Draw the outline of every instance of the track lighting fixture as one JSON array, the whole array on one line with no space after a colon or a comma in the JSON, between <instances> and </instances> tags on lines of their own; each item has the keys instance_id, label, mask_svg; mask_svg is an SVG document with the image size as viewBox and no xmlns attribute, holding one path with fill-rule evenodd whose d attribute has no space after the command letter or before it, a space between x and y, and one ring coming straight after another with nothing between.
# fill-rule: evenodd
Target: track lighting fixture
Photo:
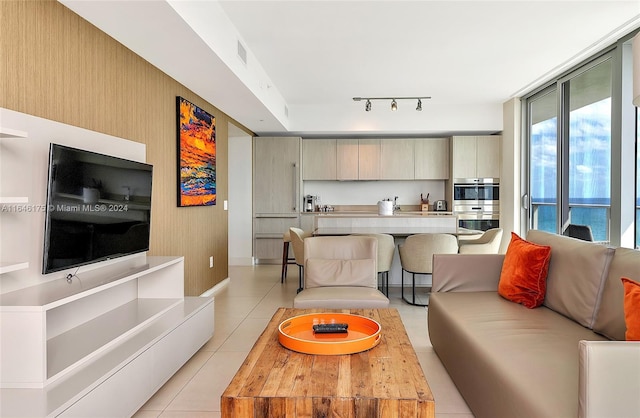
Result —
<instances>
[{"instance_id":1,"label":"track lighting fixture","mask_svg":"<svg viewBox=\"0 0 640 418\"><path fill-rule=\"evenodd\" d=\"M423 96L419 97L368 97L354 97L353 100L356 101L366 101L365 107L365 111L369 112L372 108L371 100L391 100L391 110L395 112L398 108L397 100L417 100L417 104L416 111L422 111L422 99L431 99L431 96Z\"/></svg>"}]
</instances>

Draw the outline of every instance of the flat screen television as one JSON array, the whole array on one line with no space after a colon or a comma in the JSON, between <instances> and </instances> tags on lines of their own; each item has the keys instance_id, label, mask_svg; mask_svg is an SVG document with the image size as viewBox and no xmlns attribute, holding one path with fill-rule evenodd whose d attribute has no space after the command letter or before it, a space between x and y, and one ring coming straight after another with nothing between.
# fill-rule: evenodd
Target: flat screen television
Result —
<instances>
[{"instance_id":1,"label":"flat screen television","mask_svg":"<svg viewBox=\"0 0 640 418\"><path fill-rule=\"evenodd\" d=\"M43 263L42 273L45 274L149 250L150 232L152 176L152 165L60 145L50 144Z\"/></svg>"}]
</instances>

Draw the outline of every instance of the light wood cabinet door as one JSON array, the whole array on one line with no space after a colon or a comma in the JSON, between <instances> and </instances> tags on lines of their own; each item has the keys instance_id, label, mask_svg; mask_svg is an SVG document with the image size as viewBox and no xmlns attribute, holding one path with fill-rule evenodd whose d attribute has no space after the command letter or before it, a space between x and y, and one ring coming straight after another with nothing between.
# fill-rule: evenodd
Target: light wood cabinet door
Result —
<instances>
[{"instance_id":1,"label":"light wood cabinet door","mask_svg":"<svg viewBox=\"0 0 640 418\"><path fill-rule=\"evenodd\" d=\"M450 169L449 164L450 159L449 144L449 138L428 138L426 139L419 139L415 140L414 165L415 163L414 178L417 180L436 180L449 179L449 173Z\"/></svg>"},{"instance_id":2,"label":"light wood cabinet door","mask_svg":"<svg viewBox=\"0 0 640 418\"><path fill-rule=\"evenodd\" d=\"M452 173L454 179L473 178L477 177L476 161L477 151L477 141L475 136L456 136L452 138Z\"/></svg>"},{"instance_id":3,"label":"light wood cabinet door","mask_svg":"<svg viewBox=\"0 0 640 418\"><path fill-rule=\"evenodd\" d=\"M500 178L501 154L501 136L492 135L494 136L478 136L477 139L476 172L478 178Z\"/></svg>"},{"instance_id":4,"label":"light wood cabinet door","mask_svg":"<svg viewBox=\"0 0 640 418\"><path fill-rule=\"evenodd\" d=\"M300 193L300 137L256 137L253 142L254 148L254 192L254 213L276 213L281 214L298 213L301 202Z\"/></svg>"},{"instance_id":5,"label":"light wood cabinet door","mask_svg":"<svg viewBox=\"0 0 640 418\"><path fill-rule=\"evenodd\" d=\"M412 139L383 139L380 143L380 180L414 180L414 144L416 141Z\"/></svg>"},{"instance_id":6,"label":"light wood cabinet door","mask_svg":"<svg viewBox=\"0 0 640 418\"><path fill-rule=\"evenodd\" d=\"M312 140L302 140L302 149L303 159L302 164L303 176L303 180L337 180L337 174L336 168L337 158L337 150L336 139L312 139Z\"/></svg>"},{"instance_id":7,"label":"light wood cabinet door","mask_svg":"<svg viewBox=\"0 0 640 418\"><path fill-rule=\"evenodd\" d=\"M376 180L380 179L380 139L375 139L373 140L359 140L358 149L358 180Z\"/></svg>"},{"instance_id":8,"label":"light wood cabinet door","mask_svg":"<svg viewBox=\"0 0 640 418\"><path fill-rule=\"evenodd\" d=\"M359 145L357 139L341 139L336 142L337 153L336 158L337 163L336 166L337 180L358 180L358 169L359 163L358 159L359 153Z\"/></svg>"}]
</instances>

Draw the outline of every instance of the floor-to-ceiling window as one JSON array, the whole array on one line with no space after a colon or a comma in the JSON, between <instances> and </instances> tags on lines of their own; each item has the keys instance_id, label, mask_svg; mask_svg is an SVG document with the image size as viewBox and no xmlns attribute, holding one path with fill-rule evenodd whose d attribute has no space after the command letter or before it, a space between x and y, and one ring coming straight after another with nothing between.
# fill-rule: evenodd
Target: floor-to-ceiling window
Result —
<instances>
[{"instance_id":1,"label":"floor-to-ceiling window","mask_svg":"<svg viewBox=\"0 0 640 418\"><path fill-rule=\"evenodd\" d=\"M523 224L529 229L537 229L560 234L565 233L570 223L589 227L594 241L620 246L640 248L640 108L634 107L632 102L633 80L632 44L635 33L630 33L591 58L559 75L525 97L523 101L523 149L527 157L523 160Z\"/></svg>"},{"instance_id":2,"label":"floor-to-ceiling window","mask_svg":"<svg viewBox=\"0 0 640 418\"><path fill-rule=\"evenodd\" d=\"M564 170L563 197L568 196L568 212L562 211L560 230L564 231L568 224L588 225L591 229L595 241L609 242L609 230L611 199L611 122L612 60L608 58L590 67L561 83L568 99L565 103L566 109L564 117L568 121L564 144L569 146L564 154L567 158L561 164L567 164Z\"/></svg>"},{"instance_id":3,"label":"floor-to-ceiling window","mask_svg":"<svg viewBox=\"0 0 640 418\"><path fill-rule=\"evenodd\" d=\"M527 110L529 149L529 185L530 197L529 224L531 228L560 233L570 224L589 225L595 241L609 242L609 232L611 193L611 108L612 74L611 57L605 56L572 72L544 90L527 99Z\"/></svg>"},{"instance_id":4,"label":"floor-to-ceiling window","mask_svg":"<svg viewBox=\"0 0 640 418\"><path fill-rule=\"evenodd\" d=\"M556 233L557 215L557 151L558 147L557 124L557 90L554 86L531 98L529 102L530 138L530 174L531 216L532 228Z\"/></svg>"}]
</instances>

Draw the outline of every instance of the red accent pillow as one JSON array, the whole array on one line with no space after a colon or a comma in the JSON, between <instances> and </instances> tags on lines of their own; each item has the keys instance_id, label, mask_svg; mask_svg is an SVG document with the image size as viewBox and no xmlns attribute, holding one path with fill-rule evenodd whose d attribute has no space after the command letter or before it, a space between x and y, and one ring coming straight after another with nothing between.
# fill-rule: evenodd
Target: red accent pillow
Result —
<instances>
[{"instance_id":1,"label":"red accent pillow","mask_svg":"<svg viewBox=\"0 0 640 418\"><path fill-rule=\"evenodd\" d=\"M551 253L551 247L535 244L527 241L512 232L510 241L503 264L498 289L498 293L503 297L513 302L521 304L528 308L534 308L540 306L544 301L546 290L546 281Z\"/></svg>"},{"instance_id":2,"label":"red accent pillow","mask_svg":"<svg viewBox=\"0 0 640 418\"><path fill-rule=\"evenodd\" d=\"M640 283L634 281L627 278L621 278L624 288L624 312L626 328L625 339L628 341L640 341Z\"/></svg>"}]
</instances>

